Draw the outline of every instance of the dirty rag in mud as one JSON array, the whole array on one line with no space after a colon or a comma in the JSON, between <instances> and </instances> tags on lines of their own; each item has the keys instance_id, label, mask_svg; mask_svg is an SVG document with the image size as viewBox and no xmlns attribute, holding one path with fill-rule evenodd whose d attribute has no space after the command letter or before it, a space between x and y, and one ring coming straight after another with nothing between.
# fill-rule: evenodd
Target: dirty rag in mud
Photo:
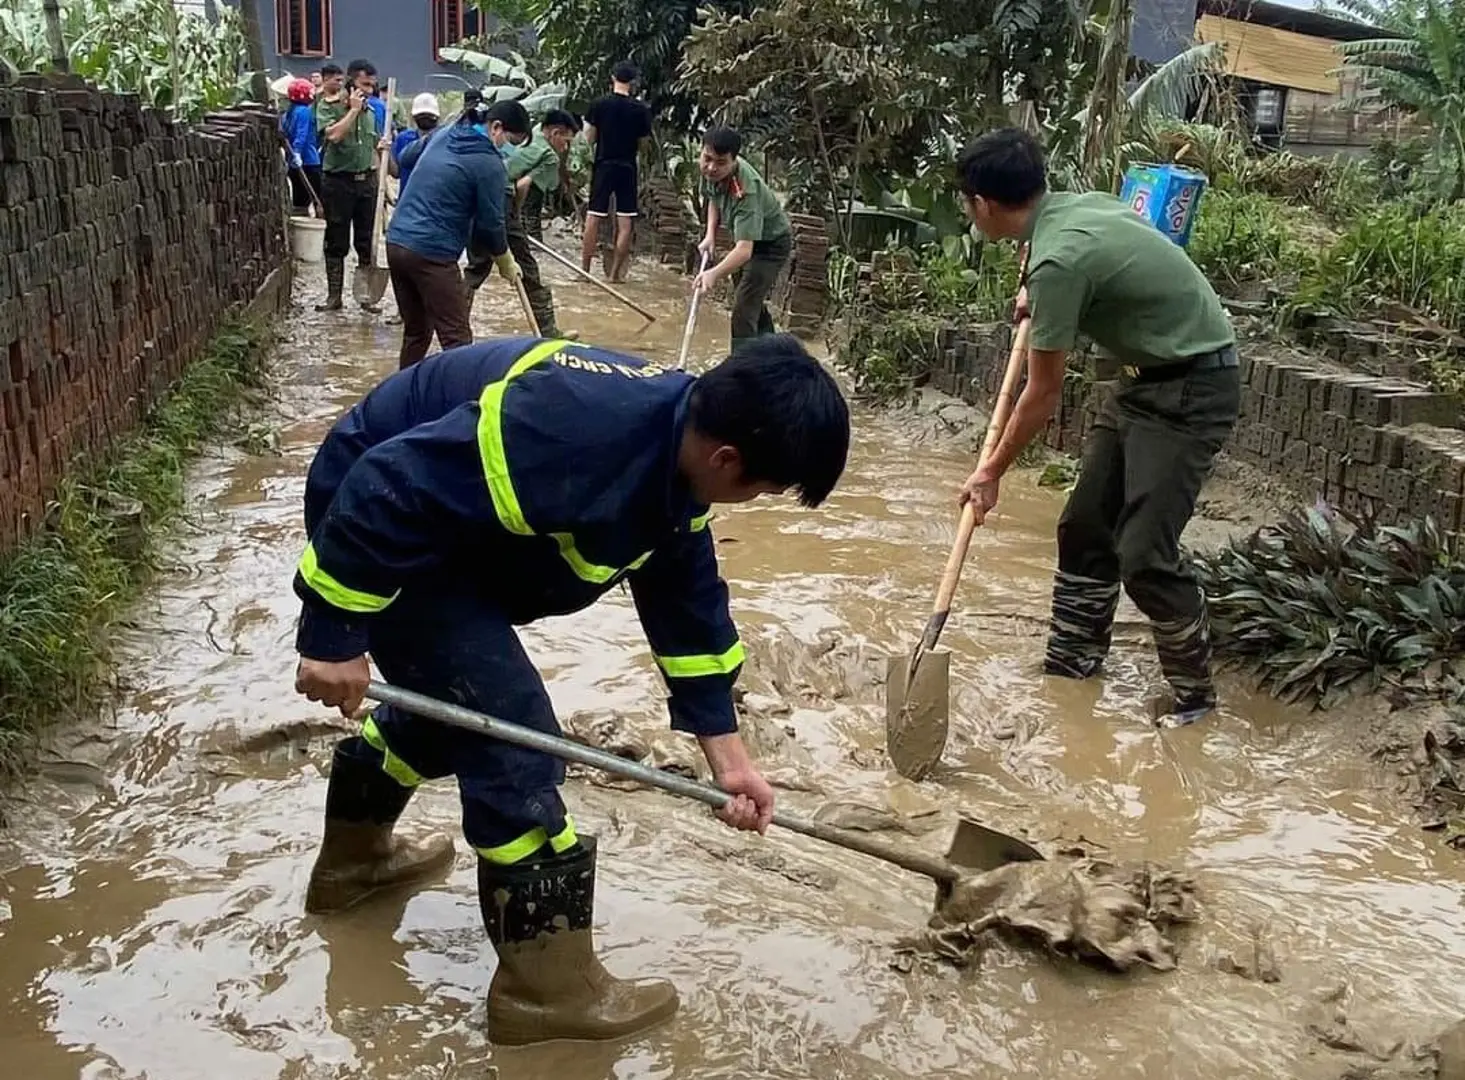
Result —
<instances>
[{"instance_id":1,"label":"dirty rag in mud","mask_svg":"<svg viewBox=\"0 0 1465 1080\"><path fill-rule=\"evenodd\" d=\"M985 948L1000 940L1044 946L1055 953L1112 970L1127 971L1139 963L1163 972L1175 968L1177 949L1167 932L1176 925L1195 921L1194 884L1188 877L1148 864L1118 864L1086 855L1010 864L960 880L938 906L925 931L897 943L897 966L908 970L921 955L961 966L977 961Z\"/></svg>"}]
</instances>

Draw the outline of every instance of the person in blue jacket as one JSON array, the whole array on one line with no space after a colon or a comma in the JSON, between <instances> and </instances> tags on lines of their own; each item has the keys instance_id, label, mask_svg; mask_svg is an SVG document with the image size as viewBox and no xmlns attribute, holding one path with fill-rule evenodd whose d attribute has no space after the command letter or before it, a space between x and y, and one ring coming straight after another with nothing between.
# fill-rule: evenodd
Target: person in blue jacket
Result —
<instances>
[{"instance_id":1,"label":"person in blue jacket","mask_svg":"<svg viewBox=\"0 0 1465 1080\"><path fill-rule=\"evenodd\" d=\"M292 209L296 215L306 215L317 200L321 187L321 158L317 135L313 106L315 89L308 79L295 79L287 86L287 97L290 104L280 121L280 129L289 147L289 176L292 192Z\"/></svg>"},{"instance_id":2,"label":"person in blue jacket","mask_svg":"<svg viewBox=\"0 0 1465 1080\"><path fill-rule=\"evenodd\" d=\"M560 732L544 684L514 630L519 625L584 609L624 582L668 688L671 727L696 736L717 783L733 796L718 815L734 828L764 830L773 818L774 794L741 741L732 691L745 657L717 563L708 507L789 491L811 508L827 499L845 468L850 430L848 407L831 375L789 334L759 336L699 377L590 345L535 338L500 338L446 351L385 379L332 427L310 467L305 493L306 544L292 585L299 600L297 692L355 717L369 687L368 651L387 682L549 733ZM481 914L499 961L488 991L488 1036L499 1044L622 1037L665 1019L678 1008L673 986L615 979L596 960L592 934L595 838L578 830L560 796L564 765L549 756L381 705L335 751L325 801L325 831L305 902L312 913L345 908L379 888L423 880L453 863L450 838L413 841L394 835L394 824L421 782L455 774L462 799L464 835L476 853Z\"/></svg>"},{"instance_id":3,"label":"person in blue jacket","mask_svg":"<svg viewBox=\"0 0 1465 1080\"><path fill-rule=\"evenodd\" d=\"M398 367L406 368L424 358L435 332L443 350L472 342L468 302L457 260L474 237L491 255L494 267L511 283L520 275L517 263L509 249L507 230L507 172L498 147L529 138L530 117L518 102L483 103L479 101L446 131L407 146L402 155L405 167L414 170L412 183L403 193L386 232L388 270L403 328Z\"/></svg>"}]
</instances>

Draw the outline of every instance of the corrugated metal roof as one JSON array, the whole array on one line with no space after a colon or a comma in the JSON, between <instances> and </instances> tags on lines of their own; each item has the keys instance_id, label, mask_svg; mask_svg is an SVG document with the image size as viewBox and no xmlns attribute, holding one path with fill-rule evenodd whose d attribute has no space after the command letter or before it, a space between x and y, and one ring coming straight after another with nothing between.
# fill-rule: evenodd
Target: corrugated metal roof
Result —
<instances>
[{"instance_id":1,"label":"corrugated metal roof","mask_svg":"<svg viewBox=\"0 0 1465 1080\"><path fill-rule=\"evenodd\" d=\"M1196 25L1196 37L1203 42L1222 42L1226 56L1226 70L1229 74L1267 84L1328 94L1338 94L1340 87L1338 71L1343 63L1331 40L1208 15L1201 16Z\"/></svg>"}]
</instances>

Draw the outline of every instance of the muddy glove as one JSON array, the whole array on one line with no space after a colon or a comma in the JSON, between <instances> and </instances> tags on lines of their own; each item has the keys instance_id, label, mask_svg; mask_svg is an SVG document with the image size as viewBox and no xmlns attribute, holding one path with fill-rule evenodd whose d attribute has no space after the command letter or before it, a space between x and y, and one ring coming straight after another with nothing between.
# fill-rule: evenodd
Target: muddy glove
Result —
<instances>
[{"instance_id":1,"label":"muddy glove","mask_svg":"<svg viewBox=\"0 0 1465 1080\"><path fill-rule=\"evenodd\" d=\"M507 251L502 254L494 257L494 264L503 278L511 283L517 281L521 275L520 269L512 253Z\"/></svg>"}]
</instances>

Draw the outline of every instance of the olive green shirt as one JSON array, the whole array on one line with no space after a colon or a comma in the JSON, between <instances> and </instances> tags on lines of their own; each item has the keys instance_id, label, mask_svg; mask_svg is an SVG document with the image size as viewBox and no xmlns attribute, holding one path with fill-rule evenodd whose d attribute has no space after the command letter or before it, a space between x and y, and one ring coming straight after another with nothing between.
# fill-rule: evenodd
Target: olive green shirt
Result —
<instances>
[{"instance_id":1,"label":"olive green shirt","mask_svg":"<svg viewBox=\"0 0 1465 1080\"><path fill-rule=\"evenodd\" d=\"M519 148L508 158L506 169L511 188L520 179L528 175L533 186L546 193L556 190L560 182L560 156L540 130L536 130L529 142Z\"/></svg>"},{"instance_id":2,"label":"olive green shirt","mask_svg":"<svg viewBox=\"0 0 1465 1080\"><path fill-rule=\"evenodd\" d=\"M747 161L739 158L736 171L725 181L718 183L703 182L703 194L718 211L720 223L729 231L735 242L746 240L757 242L773 240L790 234L790 223L778 199L759 174Z\"/></svg>"},{"instance_id":3,"label":"olive green shirt","mask_svg":"<svg viewBox=\"0 0 1465 1080\"><path fill-rule=\"evenodd\" d=\"M343 94L337 101L319 100L316 105L316 129L320 136L322 149L322 171L359 173L371 171L375 163L375 150L378 140L375 117L370 106L363 106L353 127L340 142L333 142L325 137L325 131L349 112L348 98Z\"/></svg>"},{"instance_id":4,"label":"olive green shirt","mask_svg":"<svg viewBox=\"0 0 1465 1080\"><path fill-rule=\"evenodd\" d=\"M1027 288L1031 315L1030 348L1046 351L1072 350L1082 334L1123 363L1141 368L1171 364L1234 344L1234 333L1218 295L1184 250L1110 193L1049 193L1042 197L1030 225Z\"/></svg>"}]
</instances>

